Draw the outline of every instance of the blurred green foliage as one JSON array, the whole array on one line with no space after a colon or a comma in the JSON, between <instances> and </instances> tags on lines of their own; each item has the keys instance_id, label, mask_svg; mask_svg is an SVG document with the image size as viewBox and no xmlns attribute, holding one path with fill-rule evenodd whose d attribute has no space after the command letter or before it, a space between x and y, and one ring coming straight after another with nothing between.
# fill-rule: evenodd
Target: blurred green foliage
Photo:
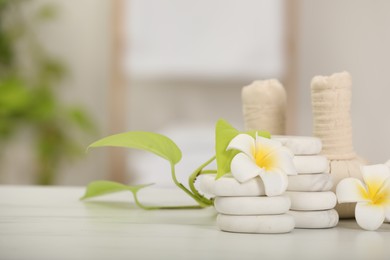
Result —
<instances>
[{"instance_id":1,"label":"blurred green foliage","mask_svg":"<svg viewBox=\"0 0 390 260\"><path fill-rule=\"evenodd\" d=\"M23 128L31 130L33 134L36 153L36 183L45 185L53 183L60 164L64 159L75 158L82 154L84 150L78 141L80 134L89 134L94 133L94 123L81 106L66 106L58 97L57 88L66 75L66 70L62 62L48 54L37 35L37 31L42 24L52 21L56 17L57 9L51 5L38 6L32 5L34 0L0 0L0 149L7 149L6 143L18 134L19 130Z\"/></svg>"}]
</instances>

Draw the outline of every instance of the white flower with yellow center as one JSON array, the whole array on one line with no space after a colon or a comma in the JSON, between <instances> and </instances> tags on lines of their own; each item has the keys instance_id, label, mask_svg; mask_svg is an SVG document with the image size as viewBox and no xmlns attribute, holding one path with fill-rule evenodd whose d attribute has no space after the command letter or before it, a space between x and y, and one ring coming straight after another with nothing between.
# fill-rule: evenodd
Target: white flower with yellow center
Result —
<instances>
[{"instance_id":1,"label":"white flower with yellow center","mask_svg":"<svg viewBox=\"0 0 390 260\"><path fill-rule=\"evenodd\" d=\"M390 218L390 170L386 165L382 164L366 166L361 167L364 183L357 179L353 178L348 178L341 180L337 187L336 192L339 203L357 202L355 210L355 217L358 224L361 228L368 230L376 230L384 221L385 217Z\"/></svg>"},{"instance_id":2,"label":"white flower with yellow center","mask_svg":"<svg viewBox=\"0 0 390 260\"><path fill-rule=\"evenodd\" d=\"M247 134L240 134L233 138L226 149L235 149L241 151L231 160L231 174L240 182L245 182L258 176L262 179L265 189L266 196L275 196L280 195L285 192L288 184L288 180L287 175L293 175L297 174L293 163L293 154L278 141L258 136L255 139Z\"/></svg>"}]
</instances>

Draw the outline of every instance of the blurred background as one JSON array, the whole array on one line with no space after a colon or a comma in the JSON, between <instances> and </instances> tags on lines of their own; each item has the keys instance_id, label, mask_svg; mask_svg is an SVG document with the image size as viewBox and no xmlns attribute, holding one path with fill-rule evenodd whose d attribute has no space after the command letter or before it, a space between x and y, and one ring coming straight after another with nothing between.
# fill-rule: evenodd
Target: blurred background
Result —
<instances>
[{"instance_id":1,"label":"blurred background","mask_svg":"<svg viewBox=\"0 0 390 260\"><path fill-rule=\"evenodd\" d=\"M200 164L213 155L214 137L214 125L217 119L224 118L240 129L244 128L241 99L241 88L258 79L278 78L284 85L288 94L287 133L297 135L312 135L310 80L316 75L327 75L345 70L351 73L353 81L352 114L354 146L357 153L372 163L380 163L390 159L390 123L388 119L390 88L389 71L390 47L390 2L386 0L371 1L367 0L239 0L82 0L76 1L54 0L0 0L0 184L31 184L84 185L93 180L108 179L124 182L156 182L162 185L169 185L169 165L152 155L142 152L101 148L85 153L86 147L95 140L110 134L133 130L153 131L165 134L173 139L183 151L183 160L178 166L179 179L183 179Z\"/></svg>"}]
</instances>

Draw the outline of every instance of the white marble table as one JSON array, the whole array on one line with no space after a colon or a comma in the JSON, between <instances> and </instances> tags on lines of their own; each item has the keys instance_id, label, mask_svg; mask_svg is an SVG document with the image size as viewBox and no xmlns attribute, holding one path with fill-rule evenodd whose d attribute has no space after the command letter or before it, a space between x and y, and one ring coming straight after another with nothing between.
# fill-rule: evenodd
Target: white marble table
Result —
<instances>
[{"instance_id":1,"label":"white marble table","mask_svg":"<svg viewBox=\"0 0 390 260\"><path fill-rule=\"evenodd\" d=\"M352 221L342 221L337 228L321 230L295 230L290 234L269 235L228 233L219 231L215 225L215 212L213 208L198 210L172 210L146 211L135 208L130 193L118 193L87 202L81 202L77 199L84 193L84 187L56 187L0 186L0 260L25 259L94 259L236 259L390 259L390 224L385 224L376 232L363 231ZM144 190L140 195L141 200L151 202L153 198L160 203L178 202L183 203L192 201L179 191L156 189Z\"/></svg>"}]
</instances>

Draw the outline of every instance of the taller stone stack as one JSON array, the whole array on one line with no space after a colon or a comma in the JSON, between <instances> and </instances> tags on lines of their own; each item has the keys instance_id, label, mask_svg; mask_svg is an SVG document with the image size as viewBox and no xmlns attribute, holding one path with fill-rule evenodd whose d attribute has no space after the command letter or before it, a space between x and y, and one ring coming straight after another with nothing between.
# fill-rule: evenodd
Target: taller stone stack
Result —
<instances>
[{"instance_id":1,"label":"taller stone stack","mask_svg":"<svg viewBox=\"0 0 390 260\"><path fill-rule=\"evenodd\" d=\"M291 208L289 212L294 218L296 228L330 228L337 225L339 219L337 211L333 209L337 203L336 195L331 191L333 184L331 177L328 171L329 167L327 157L320 155L322 144L320 138L311 137L273 136L272 138L277 140L290 149L294 154L294 162L298 175L288 176L289 183L286 194L291 198Z\"/></svg>"}]
</instances>

